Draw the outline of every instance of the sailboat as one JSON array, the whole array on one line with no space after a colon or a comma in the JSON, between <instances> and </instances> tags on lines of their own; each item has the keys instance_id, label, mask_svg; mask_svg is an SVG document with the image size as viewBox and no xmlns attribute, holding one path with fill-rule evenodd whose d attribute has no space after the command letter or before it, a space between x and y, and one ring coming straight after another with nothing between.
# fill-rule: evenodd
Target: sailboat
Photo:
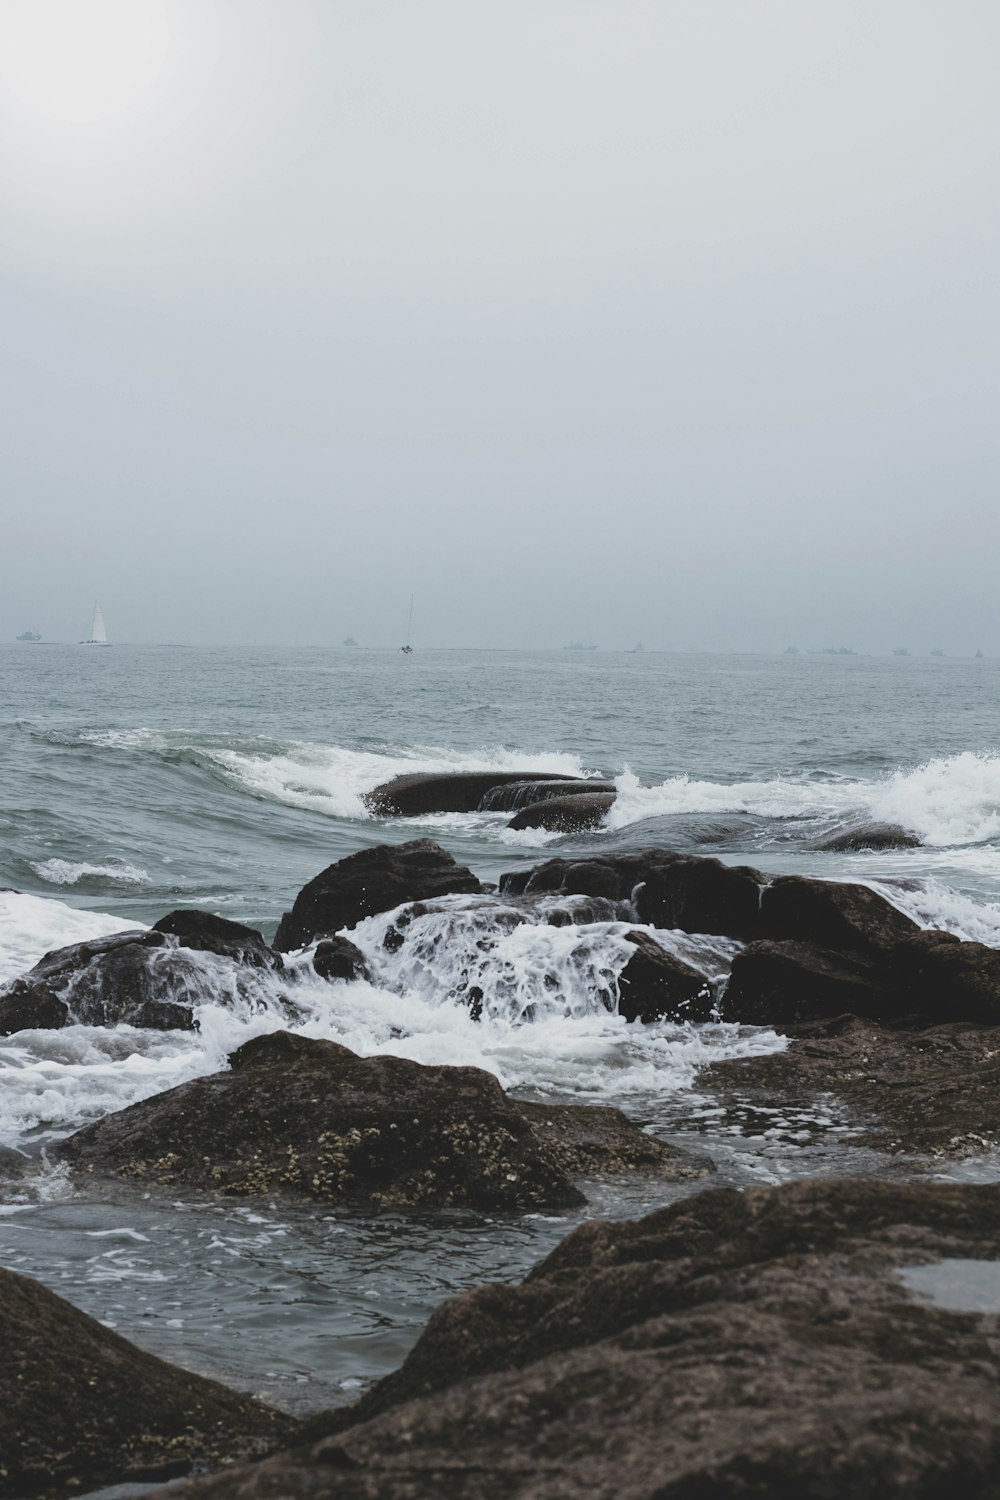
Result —
<instances>
[{"instance_id":1,"label":"sailboat","mask_svg":"<svg viewBox=\"0 0 1000 1500\"><path fill-rule=\"evenodd\" d=\"M99 605L95 601L90 637L80 642L82 644L107 647L111 644L108 639L102 611Z\"/></svg>"},{"instance_id":2,"label":"sailboat","mask_svg":"<svg viewBox=\"0 0 1000 1500\"><path fill-rule=\"evenodd\" d=\"M402 653L407 655L412 654L413 650L411 643L412 620L413 614L414 597L411 593L411 599L410 603L406 637L406 642L401 648Z\"/></svg>"}]
</instances>

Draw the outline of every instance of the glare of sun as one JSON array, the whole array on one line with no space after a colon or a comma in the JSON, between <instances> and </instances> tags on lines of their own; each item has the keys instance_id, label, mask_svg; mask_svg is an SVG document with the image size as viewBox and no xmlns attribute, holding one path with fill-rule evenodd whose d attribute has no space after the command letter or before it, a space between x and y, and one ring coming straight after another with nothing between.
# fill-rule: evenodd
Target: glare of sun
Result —
<instances>
[{"instance_id":1,"label":"glare of sun","mask_svg":"<svg viewBox=\"0 0 1000 1500\"><path fill-rule=\"evenodd\" d=\"M166 63L169 41L165 0L4 0L0 10L0 82L7 101L20 114L58 128L108 126L144 106L156 89Z\"/></svg>"}]
</instances>

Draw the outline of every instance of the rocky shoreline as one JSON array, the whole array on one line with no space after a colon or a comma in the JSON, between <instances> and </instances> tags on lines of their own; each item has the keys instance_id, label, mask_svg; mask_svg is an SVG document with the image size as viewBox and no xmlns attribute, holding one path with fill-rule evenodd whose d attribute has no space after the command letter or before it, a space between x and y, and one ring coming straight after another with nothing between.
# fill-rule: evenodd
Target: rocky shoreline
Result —
<instances>
[{"instance_id":1,"label":"rocky shoreline","mask_svg":"<svg viewBox=\"0 0 1000 1500\"><path fill-rule=\"evenodd\" d=\"M564 1496L923 1495L1000 1493L999 1310L963 1311L922 1303L899 1276L905 1266L1000 1259L1000 1188L913 1181L807 1182L740 1193L703 1187L712 1162L649 1135L616 1109L516 1099L483 1070L358 1055L347 1047L279 1028L245 1042L223 1068L83 1126L53 1151L82 1180L125 1178L156 1194L181 1189L228 1197L275 1196L362 1213L460 1211L514 1215L579 1208L584 1180L645 1177L683 1185L683 1200L635 1222L584 1225L516 1287L486 1286L442 1306L402 1367L353 1407L315 1417L305 1426L141 1353L27 1278L0 1273L0 1332L14 1357L0 1364L4 1411L0 1496L65 1494L87 1485L240 1465L181 1487L178 1496ZM853 1139L897 1160L903 1176L1000 1149L1000 950L921 927L870 887L760 872L666 849L544 861L488 885L431 840L361 850L320 872L296 897L270 945L259 931L200 912L174 911L149 928L57 950L0 991L0 1035L79 1024L196 1030L200 987L209 970L233 1004L252 1013L264 986L295 1021L300 966L332 988L364 978L443 918L460 980L453 995L475 1021L490 1004L478 966L490 929L573 927L611 933L620 963L602 979L596 1000L634 1025L717 1021L772 1028L787 1038L787 1050L716 1064L698 1078L701 1091L773 1101L836 1099L850 1117ZM372 794L381 807L416 815L432 802L495 799L505 812L613 794L510 778L411 778ZM692 939L681 952L664 934ZM5 1177L25 1165L1 1160Z\"/></svg>"}]
</instances>

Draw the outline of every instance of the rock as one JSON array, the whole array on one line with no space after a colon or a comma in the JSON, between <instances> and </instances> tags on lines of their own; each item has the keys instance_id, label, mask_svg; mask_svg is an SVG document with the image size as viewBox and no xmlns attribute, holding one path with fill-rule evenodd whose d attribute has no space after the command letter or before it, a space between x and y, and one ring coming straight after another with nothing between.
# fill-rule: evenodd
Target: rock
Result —
<instances>
[{"instance_id":1,"label":"rock","mask_svg":"<svg viewBox=\"0 0 1000 1500\"><path fill-rule=\"evenodd\" d=\"M154 1029L193 1029L194 1023L191 1007L172 998L178 989L186 994L193 966L191 960L178 955L178 963L156 964L152 954L163 951L168 939L159 932L139 931L117 934L49 952L29 973L12 981L0 995L0 1034L9 1035L24 1029L58 1029L69 1024L110 1025L127 1024Z\"/></svg>"},{"instance_id":2,"label":"rock","mask_svg":"<svg viewBox=\"0 0 1000 1500\"><path fill-rule=\"evenodd\" d=\"M537 802L526 807L509 820L507 827L511 829L539 828L551 831L567 832L600 826L606 813L616 800L617 792L590 792L585 794L554 798Z\"/></svg>"},{"instance_id":3,"label":"rock","mask_svg":"<svg viewBox=\"0 0 1000 1500\"><path fill-rule=\"evenodd\" d=\"M871 958L887 958L895 945L919 933L919 926L882 896L860 884L826 881L798 876L782 876L766 887L761 898L759 937L809 943L828 950Z\"/></svg>"},{"instance_id":4,"label":"rock","mask_svg":"<svg viewBox=\"0 0 1000 1500\"><path fill-rule=\"evenodd\" d=\"M235 1195L287 1195L360 1210L464 1208L501 1212L572 1207L584 1201L563 1172L546 1159L531 1128L491 1074L472 1067L428 1067L391 1055L363 1059L334 1043L280 1031L250 1040L230 1056L231 1071L191 1081L84 1127L56 1149L77 1168Z\"/></svg>"},{"instance_id":5,"label":"rock","mask_svg":"<svg viewBox=\"0 0 1000 1500\"><path fill-rule=\"evenodd\" d=\"M711 986L704 975L665 949L649 933L633 930L624 935L635 948L635 953L628 961L618 978L619 997L618 1012L629 1021L651 1022L663 1019L704 1021L712 1018L716 1006Z\"/></svg>"},{"instance_id":6,"label":"rock","mask_svg":"<svg viewBox=\"0 0 1000 1500\"><path fill-rule=\"evenodd\" d=\"M354 926L363 919L408 903L451 893L478 893L482 888L479 881L432 840L420 839L394 846L382 845L359 851L326 868L300 891L290 912L283 914L273 946L284 952L303 947L317 937L330 935Z\"/></svg>"},{"instance_id":7,"label":"rock","mask_svg":"<svg viewBox=\"0 0 1000 1500\"><path fill-rule=\"evenodd\" d=\"M512 895L539 891L584 892L632 902L637 920L655 927L749 939L759 936L759 913L764 876L749 867L727 866L718 860L655 849L636 854L604 854L592 860L551 859L529 870L509 871L501 878L500 892Z\"/></svg>"},{"instance_id":8,"label":"rock","mask_svg":"<svg viewBox=\"0 0 1000 1500\"><path fill-rule=\"evenodd\" d=\"M527 1120L549 1159L571 1178L589 1178L638 1174L674 1181L704 1177L716 1169L709 1158L672 1146L642 1131L618 1109L601 1106L553 1105L515 1099L514 1108Z\"/></svg>"},{"instance_id":9,"label":"rock","mask_svg":"<svg viewBox=\"0 0 1000 1500\"><path fill-rule=\"evenodd\" d=\"M342 935L332 938L324 939L317 945L312 961L314 970L324 979L362 980L371 981L372 975L364 955L356 945Z\"/></svg>"},{"instance_id":10,"label":"rock","mask_svg":"<svg viewBox=\"0 0 1000 1500\"><path fill-rule=\"evenodd\" d=\"M623 1500L731 1500L791 1496L798 1500L939 1500L946 1495L992 1496L1000 1483L1000 1343L996 1313L953 1313L909 1293L899 1269L944 1258L996 1258L1000 1221L999 1187L819 1180L771 1188L705 1191L636 1221L588 1223L569 1236L518 1286L486 1285L441 1305L403 1366L350 1408L310 1421L299 1446L287 1453L177 1488L176 1500L403 1500L619 1497Z\"/></svg>"},{"instance_id":11,"label":"rock","mask_svg":"<svg viewBox=\"0 0 1000 1500\"><path fill-rule=\"evenodd\" d=\"M220 1385L170 1365L142 1351L33 1280L7 1270L0 1272L0 1497L25 1497L72 1485L82 1488L183 1475L195 1464L213 1466L267 1452L292 1438L296 1422Z\"/></svg>"},{"instance_id":12,"label":"rock","mask_svg":"<svg viewBox=\"0 0 1000 1500\"><path fill-rule=\"evenodd\" d=\"M1000 950L975 942L961 941L950 933L922 930L897 946L892 955L893 976L908 998L908 1008L927 1018L944 1021L965 1020L1000 1025Z\"/></svg>"},{"instance_id":13,"label":"rock","mask_svg":"<svg viewBox=\"0 0 1000 1500\"><path fill-rule=\"evenodd\" d=\"M787 1108L790 1100L802 1108L828 1111L831 1094L851 1112L853 1143L882 1151L935 1158L969 1156L1000 1150L1000 1051L995 1028L960 1022L923 1028L912 1023L879 1024L846 1014L821 1021L784 1027L790 1043L786 1052L719 1063L699 1075L699 1087L711 1092L737 1090L742 1099L760 1100L766 1107Z\"/></svg>"},{"instance_id":14,"label":"rock","mask_svg":"<svg viewBox=\"0 0 1000 1500\"><path fill-rule=\"evenodd\" d=\"M199 910L175 910L155 923L152 930L175 938L178 946L212 953L229 958L241 965L279 971L285 967L281 955L269 946L259 931L214 914Z\"/></svg>"},{"instance_id":15,"label":"rock","mask_svg":"<svg viewBox=\"0 0 1000 1500\"><path fill-rule=\"evenodd\" d=\"M858 850L872 850L920 847L923 843L918 836L899 825L873 822L835 830L816 842L813 847L818 850L828 852L848 852Z\"/></svg>"},{"instance_id":16,"label":"rock","mask_svg":"<svg viewBox=\"0 0 1000 1500\"><path fill-rule=\"evenodd\" d=\"M803 1021L849 1012L874 1019L885 1019L906 1013L907 998L894 986L886 970L865 957L828 951L809 943L758 941L750 944L733 958L730 977L719 1006L725 1021L782 1028Z\"/></svg>"},{"instance_id":17,"label":"rock","mask_svg":"<svg viewBox=\"0 0 1000 1500\"><path fill-rule=\"evenodd\" d=\"M556 773L535 773L523 771L493 772L416 773L400 776L373 789L365 798L370 811L377 816L419 816L442 812L470 812L479 810L483 798L494 788L529 781L564 781L564 777Z\"/></svg>"},{"instance_id":18,"label":"rock","mask_svg":"<svg viewBox=\"0 0 1000 1500\"><path fill-rule=\"evenodd\" d=\"M517 781L490 788L481 799L478 810L485 812L516 812L554 798L575 796L580 794L605 793L616 794L615 782L590 778L562 779Z\"/></svg>"},{"instance_id":19,"label":"rock","mask_svg":"<svg viewBox=\"0 0 1000 1500\"><path fill-rule=\"evenodd\" d=\"M157 1030L196 1029L193 1007L226 991L243 997L251 992L262 970L283 969L283 959L268 947L259 933L204 912L172 912L153 928L115 934L50 952L27 974L12 981L0 995L0 1036L26 1029L57 1029L70 1024L113 1026L121 1024Z\"/></svg>"}]
</instances>

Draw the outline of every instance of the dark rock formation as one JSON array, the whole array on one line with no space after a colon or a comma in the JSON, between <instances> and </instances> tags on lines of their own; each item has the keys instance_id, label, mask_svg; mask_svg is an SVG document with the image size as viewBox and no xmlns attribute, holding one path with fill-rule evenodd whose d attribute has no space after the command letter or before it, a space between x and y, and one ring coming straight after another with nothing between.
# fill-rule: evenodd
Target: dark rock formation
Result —
<instances>
[{"instance_id":1,"label":"dark rock formation","mask_svg":"<svg viewBox=\"0 0 1000 1500\"><path fill-rule=\"evenodd\" d=\"M529 1500L590 1500L597 1495L632 1500L833 1500L939 1500L957 1494L989 1500L1000 1485L1000 1345L997 1314L955 1314L911 1296L897 1270L905 1265L950 1257L995 1259L1000 1227L1000 1187L813 1181L772 1188L706 1191L632 1223L587 1223L570 1236L519 1286L483 1286L439 1307L405 1364L352 1408L312 1420L301 1446L285 1454L179 1488L177 1500L328 1500Z\"/></svg>"},{"instance_id":2,"label":"dark rock formation","mask_svg":"<svg viewBox=\"0 0 1000 1500\"><path fill-rule=\"evenodd\" d=\"M633 930L624 935L635 948L634 956L630 958L619 976L619 1013L629 1021L651 1022L665 1018L700 1021L711 1019L715 1004L711 986L704 975L662 947L646 932Z\"/></svg>"},{"instance_id":3,"label":"dark rock formation","mask_svg":"<svg viewBox=\"0 0 1000 1500\"><path fill-rule=\"evenodd\" d=\"M252 1039L230 1056L232 1071L189 1082L85 1127L60 1145L58 1151L77 1167L238 1195L287 1194L360 1209L465 1207L506 1212L579 1205L583 1200L564 1173L546 1158L532 1129L492 1075L475 1068L429 1067L388 1055L363 1059L336 1043L280 1032Z\"/></svg>"},{"instance_id":4,"label":"dark rock formation","mask_svg":"<svg viewBox=\"0 0 1000 1500\"><path fill-rule=\"evenodd\" d=\"M749 939L759 936L760 902L764 876L749 867L723 865L721 861L654 849L642 853L615 855L610 853L586 860L551 859L529 870L510 871L501 878L500 892L513 895L543 891L604 895L615 901L632 900L638 920L657 927Z\"/></svg>"},{"instance_id":5,"label":"dark rock formation","mask_svg":"<svg viewBox=\"0 0 1000 1500\"><path fill-rule=\"evenodd\" d=\"M786 1052L719 1063L699 1075L699 1086L712 1092L736 1090L741 1098L786 1108L790 1099L807 1108L812 1104L827 1106L831 1093L849 1109L854 1130L853 1143L891 1152L934 1157L962 1157L1000 1149L1000 1052L997 1029L965 1022L923 1027L910 1023L880 1025L848 1014L784 1028L791 1044Z\"/></svg>"},{"instance_id":6,"label":"dark rock formation","mask_svg":"<svg viewBox=\"0 0 1000 1500\"><path fill-rule=\"evenodd\" d=\"M349 980L361 979L370 981L372 976L365 956L357 946L344 936L323 939L316 947L312 961L314 969L322 978L330 980L338 979Z\"/></svg>"},{"instance_id":7,"label":"dark rock formation","mask_svg":"<svg viewBox=\"0 0 1000 1500\"><path fill-rule=\"evenodd\" d=\"M435 842L423 838L394 846L382 845L359 851L326 868L300 891L290 912L283 914L275 939L275 947L283 952L302 947L317 937L332 935L344 928L351 928L366 917L381 913L407 902L424 900L451 893L474 893L482 890L479 880L466 868L461 866Z\"/></svg>"},{"instance_id":8,"label":"dark rock formation","mask_svg":"<svg viewBox=\"0 0 1000 1500\"><path fill-rule=\"evenodd\" d=\"M920 931L896 947L892 954L892 966L895 979L907 996L908 1008L935 1019L977 1021L989 1024L1000 1024L1000 950L975 942L962 941L950 933L935 931Z\"/></svg>"},{"instance_id":9,"label":"dark rock formation","mask_svg":"<svg viewBox=\"0 0 1000 1500\"><path fill-rule=\"evenodd\" d=\"M182 1475L195 1464L213 1466L267 1452L292 1438L296 1422L220 1385L174 1367L142 1351L34 1281L4 1269L0 1272L0 1497L26 1497L73 1485L76 1489Z\"/></svg>"},{"instance_id":10,"label":"dark rock formation","mask_svg":"<svg viewBox=\"0 0 1000 1500\"><path fill-rule=\"evenodd\" d=\"M0 1036L31 1028L58 1029L68 1024L113 1025L123 1024L152 1029L195 1029L192 1007L208 998L205 970L195 955L202 952L230 961L238 972L283 969L283 958L268 947L259 932L204 912L175 911L149 929L121 933L69 946L46 954L29 973L12 981L0 995Z\"/></svg>"},{"instance_id":11,"label":"dark rock formation","mask_svg":"<svg viewBox=\"0 0 1000 1500\"><path fill-rule=\"evenodd\" d=\"M730 978L719 1006L726 1021L781 1027L846 1011L880 1020L906 1013L907 1002L885 968L864 957L829 951L808 943L759 941L750 944L733 958Z\"/></svg>"},{"instance_id":12,"label":"dark rock formation","mask_svg":"<svg viewBox=\"0 0 1000 1500\"><path fill-rule=\"evenodd\" d=\"M562 779L517 781L490 788L481 799L478 810L486 812L516 812L551 799L594 793L616 793L615 782L591 778Z\"/></svg>"},{"instance_id":13,"label":"dark rock formation","mask_svg":"<svg viewBox=\"0 0 1000 1500\"><path fill-rule=\"evenodd\" d=\"M483 797L494 788L529 781L564 781L565 777L556 773L508 772L486 772L416 773L400 776L373 789L365 798L370 811L378 816L419 816L441 812L470 812L479 810Z\"/></svg>"},{"instance_id":14,"label":"dark rock formation","mask_svg":"<svg viewBox=\"0 0 1000 1500\"><path fill-rule=\"evenodd\" d=\"M56 950L44 956L29 973L12 981L0 995L0 1034L9 1035L24 1029L57 1029L72 1023L100 1025L128 1024L156 1029L193 1029L194 1022L190 1006L171 998L176 989L186 990L183 982L152 969L151 954L164 948L168 939L161 933L138 931L122 933ZM192 965L181 957L178 965L186 972Z\"/></svg>"},{"instance_id":15,"label":"dark rock formation","mask_svg":"<svg viewBox=\"0 0 1000 1500\"><path fill-rule=\"evenodd\" d=\"M796 876L784 876L775 880L764 889L760 905L759 936L780 941L785 940L808 943L837 952L878 959L886 958L895 945L919 933L919 926L879 894L860 884L835 882Z\"/></svg>"},{"instance_id":16,"label":"dark rock formation","mask_svg":"<svg viewBox=\"0 0 1000 1500\"><path fill-rule=\"evenodd\" d=\"M205 911L180 909L172 912L155 923L152 930L175 938L178 946L211 953L231 959L238 964L265 969L280 970L284 967L282 956L268 945L259 931Z\"/></svg>"},{"instance_id":17,"label":"dark rock formation","mask_svg":"<svg viewBox=\"0 0 1000 1500\"><path fill-rule=\"evenodd\" d=\"M817 841L813 847L824 852L848 852L858 850L875 850L920 847L922 842L918 836L899 825L875 822L861 824L835 830Z\"/></svg>"},{"instance_id":18,"label":"dark rock formation","mask_svg":"<svg viewBox=\"0 0 1000 1500\"><path fill-rule=\"evenodd\" d=\"M599 826L608 810L616 800L617 792L588 792L570 796L564 796L536 802L522 809L506 824L509 829L539 828L551 831L569 832Z\"/></svg>"},{"instance_id":19,"label":"dark rock formation","mask_svg":"<svg viewBox=\"0 0 1000 1500\"><path fill-rule=\"evenodd\" d=\"M512 1101L518 1113L528 1121L548 1160L572 1178L591 1178L637 1174L676 1181L707 1176L716 1169L709 1158L677 1148L643 1132L618 1109L601 1106L553 1105L518 1100Z\"/></svg>"}]
</instances>

